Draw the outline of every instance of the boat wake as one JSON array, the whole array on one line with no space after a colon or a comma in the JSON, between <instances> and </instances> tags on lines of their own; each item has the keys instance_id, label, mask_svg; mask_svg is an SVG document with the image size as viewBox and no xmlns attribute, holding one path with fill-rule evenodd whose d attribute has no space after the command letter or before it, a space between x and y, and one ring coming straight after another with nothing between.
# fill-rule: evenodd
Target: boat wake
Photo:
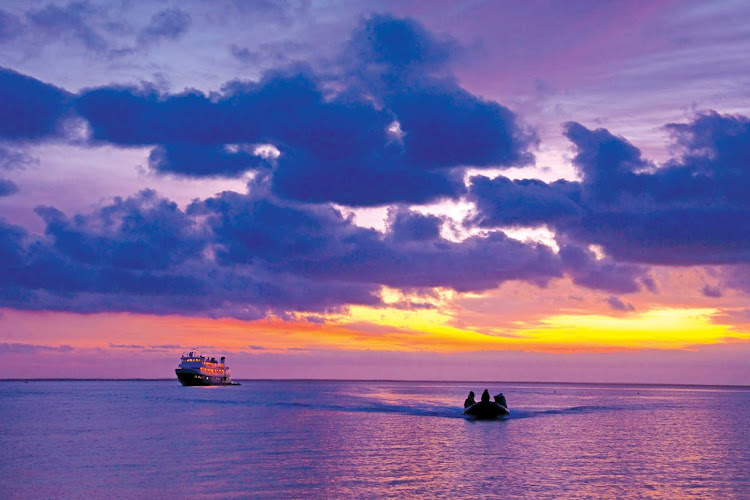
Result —
<instances>
[{"instance_id":1,"label":"boat wake","mask_svg":"<svg viewBox=\"0 0 750 500\"><path fill-rule=\"evenodd\" d=\"M558 415L565 415L588 414L609 411L617 411L629 409L626 406L620 406L584 405L565 408L559 408L539 410L525 410L521 409L512 411L511 415L507 418L517 419Z\"/></svg>"},{"instance_id":2,"label":"boat wake","mask_svg":"<svg viewBox=\"0 0 750 500\"><path fill-rule=\"evenodd\" d=\"M352 400L342 403L279 401L275 402L261 401L240 401L232 399L200 399L192 399L193 402L214 405L240 405L250 407L273 409L301 409L315 411L325 411L359 413L385 413L412 416L466 419L466 415L462 414L463 409L457 406L431 403L425 403L410 405L384 403L366 399ZM626 410L626 406L585 405L563 408L540 409L511 408L511 413L498 420L512 420L556 416L587 414L602 412Z\"/></svg>"}]
</instances>

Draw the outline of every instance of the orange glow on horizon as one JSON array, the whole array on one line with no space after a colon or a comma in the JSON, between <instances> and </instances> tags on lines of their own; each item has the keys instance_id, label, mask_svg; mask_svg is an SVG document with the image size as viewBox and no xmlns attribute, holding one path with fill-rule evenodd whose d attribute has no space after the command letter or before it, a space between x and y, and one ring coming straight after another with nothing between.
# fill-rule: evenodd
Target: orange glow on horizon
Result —
<instances>
[{"instance_id":1,"label":"orange glow on horizon","mask_svg":"<svg viewBox=\"0 0 750 500\"><path fill-rule=\"evenodd\" d=\"M616 316L600 314L564 314L547 316L529 323L514 321L514 328L503 327L478 330L467 326L456 326L454 317L440 309L382 309L356 306L345 313L314 316L323 323L301 319L293 321L271 318L255 321L124 314L80 315L65 313L47 313L39 316L29 312L7 311L4 320L23 325L31 320L28 330L17 335L25 343L52 345L68 344L74 347L110 349L117 348L150 348L157 344L178 349L204 345L225 352L241 351L290 352L301 350L324 350L426 352L444 353L482 351L520 350L542 352L608 352L645 349L682 350L695 346L750 341L748 330L717 322L725 310L706 308L696 309L662 308ZM39 325L39 321L55 323L56 329ZM5 336L0 342L20 342ZM66 331L67 324L76 325Z\"/></svg>"}]
</instances>

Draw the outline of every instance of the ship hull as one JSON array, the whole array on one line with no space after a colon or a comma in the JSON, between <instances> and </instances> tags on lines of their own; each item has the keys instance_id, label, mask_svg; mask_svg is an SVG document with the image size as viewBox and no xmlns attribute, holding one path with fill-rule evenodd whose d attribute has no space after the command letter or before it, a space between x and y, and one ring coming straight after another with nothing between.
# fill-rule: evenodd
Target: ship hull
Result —
<instances>
[{"instance_id":1,"label":"ship hull","mask_svg":"<svg viewBox=\"0 0 750 500\"><path fill-rule=\"evenodd\" d=\"M222 377L214 377L205 375L188 370L180 369L175 369L179 382L184 386L210 386L233 385L240 385L239 383L230 381Z\"/></svg>"}]
</instances>

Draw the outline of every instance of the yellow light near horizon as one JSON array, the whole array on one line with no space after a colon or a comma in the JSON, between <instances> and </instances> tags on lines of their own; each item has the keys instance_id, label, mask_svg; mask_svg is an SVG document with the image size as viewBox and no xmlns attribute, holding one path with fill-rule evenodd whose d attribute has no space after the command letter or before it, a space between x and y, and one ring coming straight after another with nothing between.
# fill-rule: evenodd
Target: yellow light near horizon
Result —
<instances>
[{"instance_id":1,"label":"yellow light near horizon","mask_svg":"<svg viewBox=\"0 0 750 500\"><path fill-rule=\"evenodd\" d=\"M351 307L349 315L337 318L337 324L343 326L367 323L389 328L378 335L372 335L352 344L355 349L363 344L370 349L423 350L446 352L454 351L519 349L553 351L641 349L684 349L694 345L723 343L728 339L750 340L750 335L733 331L731 326L713 322L713 317L719 313L719 309L657 309L620 316L590 315L560 315L548 317L533 325L518 323L518 327L507 336L482 333L469 328L461 328L451 325L452 316L435 309L420 310L376 309L364 307Z\"/></svg>"},{"instance_id":2,"label":"yellow light near horizon","mask_svg":"<svg viewBox=\"0 0 750 500\"><path fill-rule=\"evenodd\" d=\"M711 318L721 311L715 309L705 308L703 309L656 309L620 317L597 315L565 315L553 316L542 320L540 327L520 331L527 337L542 343L549 342L588 345L600 345L635 348L679 349L698 344L713 344L723 342L728 338L749 339L749 335L732 331L732 326L714 323Z\"/></svg>"}]
</instances>

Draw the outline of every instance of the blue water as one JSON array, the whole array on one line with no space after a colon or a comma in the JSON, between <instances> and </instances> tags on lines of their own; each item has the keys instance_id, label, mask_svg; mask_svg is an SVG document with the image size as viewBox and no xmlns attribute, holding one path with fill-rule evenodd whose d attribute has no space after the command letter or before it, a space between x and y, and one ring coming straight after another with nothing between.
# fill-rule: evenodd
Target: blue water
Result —
<instances>
[{"instance_id":1,"label":"blue water","mask_svg":"<svg viewBox=\"0 0 750 500\"><path fill-rule=\"evenodd\" d=\"M275 498L470 497L544 498L750 498L750 389L738 388L562 385L305 381L256 381L237 387L182 387L176 381L41 381L0 383L0 493L3 498L192 498L271 497ZM485 388L505 394L513 415L504 421L469 421L461 418L459 408L470 389L478 393Z\"/></svg>"}]
</instances>

